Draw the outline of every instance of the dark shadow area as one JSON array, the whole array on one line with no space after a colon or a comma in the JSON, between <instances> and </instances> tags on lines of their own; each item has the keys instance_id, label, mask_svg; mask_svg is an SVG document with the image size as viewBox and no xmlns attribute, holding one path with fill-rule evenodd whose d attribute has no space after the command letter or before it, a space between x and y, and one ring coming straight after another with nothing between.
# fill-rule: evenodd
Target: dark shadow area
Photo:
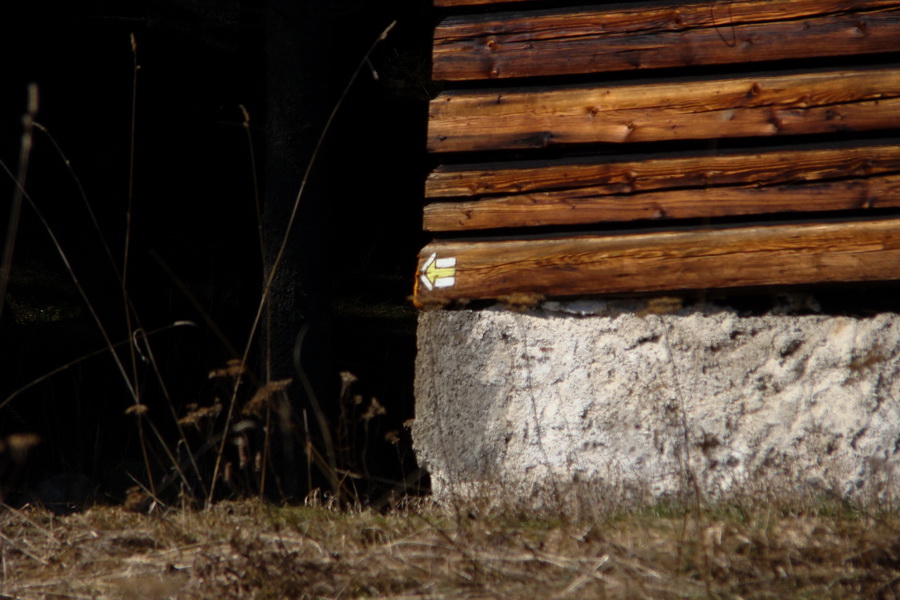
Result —
<instances>
[{"instance_id":1,"label":"dark shadow area","mask_svg":"<svg viewBox=\"0 0 900 600\"><path fill-rule=\"evenodd\" d=\"M173 460L146 424L152 422L174 456L186 452L174 421L196 409L228 401L219 382L208 375L243 352L259 301L264 276L253 177L261 194L267 189L268 113L273 103L290 112L297 101L267 80L274 49L267 43L270 3L251 0L204 1L158 0L125 4L105 1L16 2L0 22L0 160L15 174L19 160L27 85L38 84L40 104L25 188L65 252L77 285L32 206L26 202L18 228L9 288L0 325L0 429L0 490L7 501L41 500L75 505L83 500L118 501L136 481L146 486L148 461L157 483L172 475ZM331 16L329 43L307 59L327 81L322 100L329 111L379 33L395 18L398 25L376 49L341 106L311 176L311 190L328 190L311 213L318 221L299 224L290 241L294 251L319 264L320 277L307 284L303 293L317 297L318 317L331 324L324 337L308 339L304 352L329 356L310 376L320 382L326 412L337 427L340 371L357 376L352 392L366 407L375 396L386 411L367 421L353 449L367 479L355 485L363 498L377 498L416 468L404 422L411 417L415 314L407 300L421 237L421 184L430 166L424 150L431 14L419 1L397 0L379 3L343 2ZM6 232L14 179L1 175L0 231ZM286 133L290 144L306 145L320 134L322 121ZM290 389L298 428L308 401L296 381ZM284 343L272 352L290 356L299 325L284 325ZM144 428L138 427L130 385L146 408ZM297 500L306 492L307 472L300 470L290 498ZM121 368L103 351L108 341L119 343ZM128 323L120 278L124 272L133 310ZM282 186L296 191L301 182L291 177L306 165L293 165ZM80 362L5 399L55 369L82 358ZM255 349L247 364L260 375L263 358ZM80 183L95 215L102 239L80 195ZM133 125L132 107L135 55L138 67ZM291 431L298 453L303 432ZM212 470L209 451L199 467ZM62 149L69 168L44 129ZM139 374L126 384L122 372ZM282 483L267 490L277 497Z\"/></svg>"}]
</instances>

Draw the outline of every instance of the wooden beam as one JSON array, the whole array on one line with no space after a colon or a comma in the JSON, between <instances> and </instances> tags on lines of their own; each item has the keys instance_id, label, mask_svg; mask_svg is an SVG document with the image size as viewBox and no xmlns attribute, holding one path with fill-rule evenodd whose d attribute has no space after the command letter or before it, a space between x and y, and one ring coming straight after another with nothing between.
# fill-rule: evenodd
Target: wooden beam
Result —
<instances>
[{"instance_id":1,"label":"wooden beam","mask_svg":"<svg viewBox=\"0 0 900 600\"><path fill-rule=\"evenodd\" d=\"M475 201L435 203L425 206L424 229L432 231L454 231L558 225L593 224L605 222L755 215L790 212L813 212L894 207L900 206L900 175L807 184L764 187L736 187L671 190L630 195L596 195L584 197L565 193L540 193Z\"/></svg>"},{"instance_id":2,"label":"wooden beam","mask_svg":"<svg viewBox=\"0 0 900 600\"><path fill-rule=\"evenodd\" d=\"M549 90L521 89L443 92L431 102L427 147L434 152L475 151L536 148L587 143L614 143L784 135L892 129L900 127L900 69L875 69L805 73L778 76L677 82L658 84L608 86L583 86Z\"/></svg>"},{"instance_id":3,"label":"wooden beam","mask_svg":"<svg viewBox=\"0 0 900 600\"><path fill-rule=\"evenodd\" d=\"M515 78L753 62L891 52L900 50L900 2L893 0L763 0L711 1L673 6L669 3L614 10L598 8L496 13L484 15L448 17L439 24L434 34L433 77L439 80L465 80Z\"/></svg>"},{"instance_id":4,"label":"wooden beam","mask_svg":"<svg viewBox=\"0 0 900 600\"><path fill-rule=\"evenodd\" d=\"M431 203L424 208L424 229L432 231L450 231L579 224L646 219L715 217L783 212L823 211L900 206L900 146L894 144L710 156L691 156L623 162L568 163L556 162L528 168L440 170L432 175L426 185L426 196L473 199Z\"/></svg>"},{"instance_id":5,"label":"wooden beam","mask_svg":"<svg viewBox=\"0 0 900 600\"><path fill-rule=\"evenodd\" d=\"M676 231L622 235L569 237L565 238L483 242L437 241L425 246L419 257L415 298L419 306L457 300L501 297L519 294L563 296L672 290L802 284L825 282L880 281L900 279L900 219L838 223L755 226L715 230Z\"/></svg>"},{"instance_id":6,"label":"wooden beam","mask_svg":"<svg viewBox=\"0 0 900 600\"><path fill-rule=\"evenodd\" d=\"M816 148L750 153L659 157L628 161L600 160L574 162L570 160L538 161L527 163L503 163L438 167L426 180L425 195L429 199L462 197L477 198L493 195L507 196L534 192L591 189L591 194L628 194L662 189L746 184L771 185L780 183L866 176L900 171L900 141L888 144Z\"/></svg>"}]
</instances>

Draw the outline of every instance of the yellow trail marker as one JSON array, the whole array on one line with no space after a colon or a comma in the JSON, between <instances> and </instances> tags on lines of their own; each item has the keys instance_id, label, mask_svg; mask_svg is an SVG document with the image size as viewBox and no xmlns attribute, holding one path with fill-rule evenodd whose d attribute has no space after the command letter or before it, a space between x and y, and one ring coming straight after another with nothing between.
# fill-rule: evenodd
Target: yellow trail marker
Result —
<instances>
[{"instance_id":1,"label":"yellow trail marker","mask_svg":"<svg viewBox=\"0 0 900 600\"><path fill-rule=\"evenodd\" d=\"M444 288L451 287L455 284L456 262L456 257L442 258L438 259L435 252L426 261L423 265L420 271L420 282L430 291L436 288Z\"/></svg>"}]
</instances>

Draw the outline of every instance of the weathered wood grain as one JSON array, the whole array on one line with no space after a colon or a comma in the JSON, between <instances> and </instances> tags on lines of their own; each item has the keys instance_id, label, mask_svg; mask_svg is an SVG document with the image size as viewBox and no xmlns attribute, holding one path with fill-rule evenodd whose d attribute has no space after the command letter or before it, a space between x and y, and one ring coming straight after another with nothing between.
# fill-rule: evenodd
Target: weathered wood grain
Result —
<instances>
[{"instance_id":1,"label":"weathered wood grain","mask_svg":"<svg viewBox=\"0 0 900 600\"><path fill-rule=\"evenodd\" d=\"M648 219L710 217L805 211L820 211L899 206L900 144L884 144L728 155L671 157L621 162L568 163L556 161L522 168L496 167L440 168L426 181L427 198L456 198L452 202L433 202L424 208L424 228L433 231L448 231L577 224Z\"/></svg>"},{"instance_id":2,"label":"weathered wood grain","mask_svg":"<svg viewBox=\"0 0 900 600\"><path fill-rule=\"evenodd\" d=\"M424 229L432 231L462 231L467 230L585 224L641 220L716 217L794 212L829 211L894 207L900 206L900 174L879 177L815 183L816 184L687 189L640 193L632 195L592 195L589 188L576 192L544 192L476 201L433 203L424 208Z\"/></svg>"},{"instance_id":3,"label":"weathered wood grain","mask_svg":"<svg viewBox=\"0 0 900 600\"><path fill-rule=\"evenodd\" d=\"M515 78L738 63L890 52L900 50L900 3L896 0L738 0L731 2L704 2L674 5L665 3L610 10L603 7L504 13L448 17L435 30L433 53L433 78L441 80L467 80Z\"/></svg>"},{"instance_id":4,"label":"weathered wood grain","mask_svg":"<svg viewBox=\"0 0 900 600\"><path fill-rule=\"evenodd\" d=\"M431 102L427 148L434 152L475 151L536 148L587 143L614 143L807 134L900 128L900 69L874 69L804 73L766 77L751 77L656 84L608 86L584 86L555 89L521 89L444 92Z\"/></svg>"},{"instance_id":5,"label":"weathered wood grain","mask_svg":"<svg viewBox=\"0 0 900 600\"><path fill-rule=\"evenodd\" d=\"M900 171L900 140L886 144L826 147L750 153L651 157L641 160L619 161L609 159L592 161L552 160L524 163L501 163L474 165L440 166L426 179L425 194L427 198L477 197L571 190L590 188L592 193L613 194L628 194L661 189L746 184L769 185L787 182L811 181L873 175Z\"/></svg>"},{"instance_id":6,"label":"weathered wood grain","mask_svg":"<svg viewBox=\"0 0 900 600\"><path fill-rule=\"evenodd\" d=\"M484 242L436 241L421 250L415 297L418 303L425 305L444 301L500 297L522 293L561 296L671 290L800 284L819 282L900 280L900 218L874 221L759 226L714 230L677 231L620 235ZM440 287L424 283L424 265L453 258L456 264L440 273L450 285Z\"/></svg>"}]
</instances>

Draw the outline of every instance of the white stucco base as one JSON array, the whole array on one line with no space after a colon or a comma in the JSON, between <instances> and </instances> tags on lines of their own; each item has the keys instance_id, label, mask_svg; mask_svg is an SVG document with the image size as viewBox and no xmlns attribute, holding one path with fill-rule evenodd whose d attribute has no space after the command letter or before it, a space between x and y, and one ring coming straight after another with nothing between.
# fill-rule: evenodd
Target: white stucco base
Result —
<instances>
[{"instance_id":1,"label":"white stucco base","mask_svg":"<svg viewBox=\"0 0 900 600\"><path fill-rule=\"evenodd\" d=\"M414 443L419 461L431 474L434 493L439 500L461 495L515 494L524 501L554 487L585 490L607 488L636 491L651 496L679 493L695 481L707 495L770 487L800 491L819 490L865 499L882 499L900 492L900 316L888 312L864 319L844 316L769 314L752 317L713 307L684 309L668 314L643 314L627 303L553 303L526 314L502 310L424 312L419 320Z\"/></svg>"}]
</instances>

